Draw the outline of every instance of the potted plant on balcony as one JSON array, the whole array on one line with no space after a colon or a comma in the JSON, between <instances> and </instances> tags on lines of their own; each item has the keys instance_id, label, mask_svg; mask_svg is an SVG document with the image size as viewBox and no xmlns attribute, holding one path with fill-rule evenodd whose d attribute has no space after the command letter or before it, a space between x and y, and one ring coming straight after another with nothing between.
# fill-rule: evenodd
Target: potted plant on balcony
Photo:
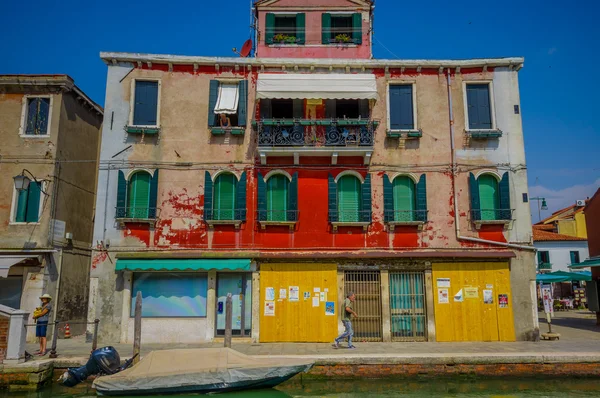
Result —
<instances>
[{"instance_id":1,"label":"potted plant on balcony","mask_svg":"<svg viewBox=\"0 0 600 398\"><path fill-rule=\"evenodd\" d=\"M331 42L339 44L349 44L353 42L353 39L347 34L337 34L331 41Z\"/></svg>"},{"instance_id":2,"label":"potted plant on balcony","mask_svg":"<svg viewBox=\"0 0 600 398\"><path fill-rule=\"evenodd\" d=\"M296 44L297 39L295 36L282 34L275 34L273 38L273 43L280 44Z\"/></svg>"}]
</instances>

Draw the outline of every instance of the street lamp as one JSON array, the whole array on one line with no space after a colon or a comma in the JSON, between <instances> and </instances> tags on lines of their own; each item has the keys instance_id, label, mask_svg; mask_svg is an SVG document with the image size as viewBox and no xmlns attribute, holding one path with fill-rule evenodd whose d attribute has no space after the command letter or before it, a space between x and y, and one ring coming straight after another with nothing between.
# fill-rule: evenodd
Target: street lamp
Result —
<instances>
[{"instance_id":1,"label":"street lamp","mask_svg":"<svg viewBox=\"0 0 600 398\"><path fill-rule=\"evenodd\" d=\"M28 190L29 185L30 183L30 179L22 173L23 174L14 177L14 181L15 189L19 192Z\"/></svg>"},{"instance_id":2,"label":"street lamp","mask_svg":"<svg viewBox=\"0 0 600 398\"><path fill-rule=\"evenodd\" d=\"M541 221L541 210L548 210L546 199L541 197L533 197L529 199L537 201L538 205L538 222ZM540 203L541 201L541 205L540 207Z\"/></svg>"}]
</instances>

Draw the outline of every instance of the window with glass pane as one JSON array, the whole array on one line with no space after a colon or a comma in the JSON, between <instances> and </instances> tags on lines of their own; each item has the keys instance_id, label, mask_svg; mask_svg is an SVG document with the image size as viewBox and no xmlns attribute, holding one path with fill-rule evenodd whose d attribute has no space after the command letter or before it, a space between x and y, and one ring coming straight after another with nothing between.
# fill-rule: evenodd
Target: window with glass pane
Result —
<instances>
[{"instance_id":1,"label":"window with glass pane","mask_svg":"<svg viewBox=\"0 0 600 398\"><path fill-rule=\"evenodd\" d=\"M549 251L538 251L538 263L541 264L549 264L550 262Z\"/></svg>"},{"instance_id":2,"label":"window with glass pane","mask_svg":"<svg viewBox=\"0 0 600 398\"><path fill-rule=\"evenodd\" d=\"M296 15L276 15L275 18L274 35L282 35L290 37L290 36L295 38L297 34L296 29Z\"/></svg>"},{"instance_id":3,"label":"window with glass pane","mask_svg":"<svg viewBox=\"0 0 600 398\"><path fill-rule=\"evenodd\" d=\"M230 173L226 173L218 176L214 184L214 191L213 214L214 220L235 220L235 205L237 180L236 176Z\"/></svg>"},{"instance_id":4,"label":"window with glass pane","mask_svg":"<svg viewBox=\"0 0 600 398\"><path fill-rule=\"evenodd\" d=\"M135 298L138 292L142 292L142 317L206 317L206 300L208 287L207 274L154 272L156 273L134 273L131 306L131 316L134 316L135 306Z\"/></svg>"},{"instance_id":5,"label":"window with glass pane","mask_svg":"<svg viewBox=\"0 0 600 398\"><path fill-rule=\"evenodd\" d=\"M331 39L335 40L337 36L342 35L352 38L353 36L353 19L351 15L331 15Z\"/></svg>"},{"instance_id":6,"label":"window with glass pane","mask_svg":"<svg viewBox=\"0 0 600 398\"><path fill-rule=\"evenodd\" d=\"M499 219L497 216L499 205L499 197L498 180L493 175L485 174L478 177L479 190L480 198L481 220L495 220Z\"/></svg>"},{"instance_id":7,"label":"window with glass pane","mask_svg":"<svg viewBox=\"0 0 600 398\"><path fill-rule=\"evenodd\" d=\"M492 129L492 119L490 101L489 84L468 84L466 87L469 125L469 129Z\"/></svg>"},{"instance_id":8,"label":"window with glass pane","mask_svg":"<svg viewBox=\"0 0 600 398\"><path fill-rule=\"evenodd\" d=\"M27 98L26 119L26 124L25 135L45 135L49 134L48 128L49 128L48 122L49 118L50 98Z\"/></svg>"},{"instance_id":9,"label":"window with glass pane","mask_svg":"<svg viewBox=\"0 0 600 398\"><path fill-rule=\"evenodd\" d=\"M416 200L415 185L412 179L407 176L399 176L394 179L393 184L394 212L394 221L415 221L415 206Z\"/></svg>"},{"instance_id":10,"label":"window with glass pane","mask_svg":"<svg viewBox=\"0 0 600 398\"><path fill-rule=\"evenodd\" d=\"M127 197L127 218L135 218L144 219L148 218L149 211L150 189L150 185L151 177L149 173L142 171L134 173L131 177L128 184Z\"/></svg>"},{"instance_id":11,"label":"window with glass pane","mask_svg":"<svg viewBox=\"0 0 600 398\"><path fill-rule=\"evenodd\" d=\"M580 263L580 255L579 251L571 251L570 254L571 264L576 264Z\"/></svg>"},{"instance_id":12,"label":"window with glass pane","mask_svg":"<svg viewBox=\"0 0 600 398\"><path fill-rule=\"evenodd\" d=\"M338 200L339 222L356 222L360 221L359 215L361 208L360 196L361 192L361 183L359 179L352 175L345 175L340 178L337 183L338 193Z\"/></svg>"},{"instance_id":13,"label":"window with glass pane","mask_svg":"<svg viewBox=\"0 0 600 398\"><path fill-rule=\"evenodd\" d=\"M289 181L287 176L278 174L280 175L274 175L267 180L267 221L288 221L288 216L287 212L288 208L288 201Z\"/></svg>"},{"instance_id":14,"label":"window with glass pane","mask_svg":"<svg viewBox=\"0 0 600 398\"><path fill-rule=\"evenodd\" d=\"M135 81L135 88L134 101L135 99L133 118L133 125L138 126L157 126L158 96L158 81Z\"/></svg>"},{"instance_id":15,"label":"window with glass pane","mask_svg":"<svg viewBox=\"0 0 600 398\"><path fill-rule=\"evenodd\" d=\"M41 183L33 181L30 181L28 189L17 192L17 199L15 217L14 216L15 222L38 222L39 220L40 203L41 195Z\"/></svg>"}]
</instances>

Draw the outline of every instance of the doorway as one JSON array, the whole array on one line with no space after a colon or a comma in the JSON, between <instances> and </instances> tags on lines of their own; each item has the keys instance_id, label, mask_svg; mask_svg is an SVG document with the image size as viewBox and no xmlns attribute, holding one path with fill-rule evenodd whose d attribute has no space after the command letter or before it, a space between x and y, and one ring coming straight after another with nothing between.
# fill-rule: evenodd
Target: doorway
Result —
<instances>
[{"instance_id":1,"label":"doorway","mask_svg":"<svg viewBox=\"0 0 600 398\"><path fill-rule=\"evenodd\" d=\"M252 310L252 278L251 274L243 273L219 273L217 276L217 291L216 314L216 336L225 336L226 310L226 300L228 292L232 294L232 336L249 337L251 334Z\"/></svg>"},{"instance_id":2,"label":"doorway","mask_svg":"<svg viewBox=\"0 0 600 398\"><path fill-rule=\"evenodd\" d=\"M379 271L345 271L344 278L344 283L345 297L352 291L356 296L356 300L353 307L359 316L352 321L354 328L355 337L357 341L376 342L382 341L381 287Z\"/></svg>"}]
</instances>

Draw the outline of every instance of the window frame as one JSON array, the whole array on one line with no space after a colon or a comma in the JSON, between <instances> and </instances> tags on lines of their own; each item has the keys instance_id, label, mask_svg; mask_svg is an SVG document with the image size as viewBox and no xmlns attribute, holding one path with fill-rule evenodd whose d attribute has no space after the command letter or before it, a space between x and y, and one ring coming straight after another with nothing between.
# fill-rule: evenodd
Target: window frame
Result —
<instances>
[{"instance_id":1,"label":"window frame","mask_svg":"<svg viewBox=\"0 0 600 398\"><path fill-rule=\"evenodd\" d=\"M47 181L43 180L41 181L37 181L40 185L40 196L38 214L38 222L16 222L16 214L18 210L18 197L19 195L17 189L13 186L13 191L9 224L10 225L40 225L44 203L45 195L44 191L46 191L47 185Z\"/></svg>"},{"instance_id":2,"label":"window frame","mask_svg":"<svg viewBox=\"0 0 600 398\"><path fill-rule=\"evenodd\" d=\"M154 176L153 173L143 169L138 169L131 172L127 177L126 205L127 213L127 218L132 219L149 219L151 195L151 190L152 180ZM132 198L131 196L132 192L131 188L132 188L133 181L132 180L134 176L142 174L142 173L146 173L149 177L148 186L148 193L146 202L146 206L147 212L146 217L130 217L129 212L131 208L129 205ZM132 214L136 215L135 213Z\"/></svg>"},{"instance_id":3,"label":"window frame","mask_svg":"<svg viewBox=\"0 0 600 398\"><path fill-rule=\"evenodd\" d=\"M237 187L240 180L240 176L233 172L228 170L221 170L216 173L212 176L213 184L212 200L213 200L212 206L213 218L213 223L227 224L228 223L237 223L239 220L236 219L236 211L239 209L236 209ZM216 205L216 199L215 201L217 183L219 178L225 175L232 175L235 180L233 187L233 198L234 202L232 210L232 219L223 219L214 217L218 210L221 210Z\"/></svg>"},{"instance_id":4,"label":"window frame","mask_svg":"<svg viewBox=\"0 0 600 398\"><path fill-rule=\"evenodd\" d=\"M330 40L334 40L336 35L341 34L345 34L349 36L351 39L353 36L354 29L353 22L353 16L354 12L328 12L331 16L331 25L332 25L330 29ZM337 33L333 31L333 19L336 18L349 18L350 22L349 33ZM347 44L356 44L353 42L349 43ZM336 43L329 43L332 44L338 44Z\"/></svg>"},{"instance_id":5,"label":"window frame","mask_svg":"<svg viewBox=\"0 0 600 398\"><path fill-rule=\"evenodd\" d=\"M416 219L417 201L417 188L418 180L411 174L401 173L397 173L399 174L394 175L390 182L391 182L392 186L392 198L393 202L394 219L396 216L396 211L408 211L412 212L411 217L412 219L407 222L416 222L415 217ZM399 178L406 178L412 182L413 194L413 204L412 209L406 210L400 210L396 209L396 202L395 187L394 182ZM396 220L392 221L396 223L403 222L400 220Z\"/></svg>"},{"instance_id":6,"label":"window frame","mask_svg":"<svg viewBox=\"0 0 600 398\"><path fill-rule=\"evenodd\" d=\"M463 80L463 105L465 125L465 132L481 131L492 132L498 130L496 119L493 80L489 79L484 79L480 80ZM492 125L490 129L470 129L469 116L468 102L467 93L467 86L472 84L473 85L479 85L488 84L488 92L490 103L490 116Z\"/></svg>"},{"instance_id":7,"label":"window frame","mask_svg":"<svg viewBox=\"0 0 600 398\"><path fill-rule=\"evenodd\" d=\"M386 92L387 98L387 121L388 131L393 132L406 133L419 130L417 104L416 81L412 80L389 80L387 84ZM391 129L391 111L390 90L390 86L395 86L398 85L412 85L413 112L413 129Z\"/></svg>"},{"instance_id":8,"label":"window frame","mask_svg":"<svg viewBox=\"0 0 600 398\"><path fill-rule=\"evenodd\" d=\"M541 261L543 256L540 254L545 253L546 253L548 262L538 262L538 266L542 264L551 264L550 259L550 250L539 250L540 255L540 259Z\"/></svg>"},{"instance_id":9,"label":"window frame","mask_svg":"<svg viewBox=\"0 0 600 398\"><path fill-rule=\"evenodd\" d=\"M480 199L480 210L479 208L480 213L481 221L487 222L494 221L503 221L496 218L496 214L498 211L505 210L500 208L500 182L501 180L496 173L488 172L481 172L476 176ZM495 186L496 190L495 195L495 199L498 203L494 209L483 209L481 203L482 194L481 196L481 190L480 177L488 176L494 179L496 184ZM494 211L494 219L483 219L483 211Z\"/></svg>"},{"instance_id":10,"label":"window frame","mask_svg":"<svg viewBox=\"0 0 600 398\"><path fill-rule=\"evenodd\" d=\"M155 129L159 129L161 124L161 99L162 83L160 78L145 78L132 78L130 86L130 99L129 103L130 107L129 112L128 127L141 128ZM156 125L137 125L133 124L133 121L135 109L135 89L137 81L145 81L156 82L158 83L157 98L157 106Z\"/></svg>"},{"instance_id":11,"label":"window frame","mask_svg":"<svg viewBox=\"0 0 600 398\"><path fill-rule=\"evenodd\" d=\"M54 99L54 95L49 94L47 95L33 95L27 94L23 96L22 103L21 118L19 130L19 136L22 138L46 138L50 137L51 133L53 105ZM46 134L42 135L26 135L26 128L28 113L28 103L29 99L33 99L35 98L48 98L50 101L49 105L48 118L48 125L47 129Z\"/></svg>"},{"instance_id":12,"label":"window frame","mask_svg":"<svg viewBox=\"0 0 600 398\"><path fill-rule=\"evenodd\" d=\"M276 42L268 43L266 41L266 24L265 27L265 43L267 46L280 47L297 47L302 45L297 43L298 37L298 27L296 23L295 28L294 36L296 39L296 43L274 43ZM273 32L273 37L280 33L276 32L277 27L275 25L278 17L294 17L303 12L268 12L274 15L275 21L274 19Z\"/></svg>"},{"instance_id":13,"label":"window frame","mask_svg":"<svg viewBox=\"0 0 600 398\"><path fill-rule=\"evenodd\" d=\"M571 264L577 264L581 263L581 256L579 250L570 250L570 256ZM573 257L576 257L577 262L575 262L573 261Z\"/></svg>"}]
</instances>

